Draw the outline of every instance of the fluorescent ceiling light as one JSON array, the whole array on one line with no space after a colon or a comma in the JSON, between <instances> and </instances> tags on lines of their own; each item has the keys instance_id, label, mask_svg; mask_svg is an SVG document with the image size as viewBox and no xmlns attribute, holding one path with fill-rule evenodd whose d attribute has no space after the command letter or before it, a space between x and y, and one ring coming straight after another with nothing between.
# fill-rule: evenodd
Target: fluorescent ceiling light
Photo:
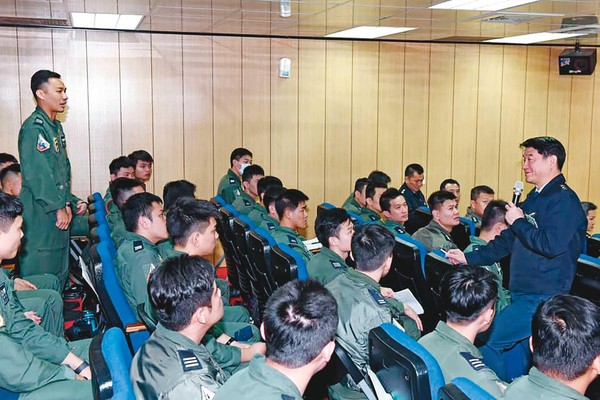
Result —
<instances>
[{"instance_id":1,"label":"fluorescent ceiling light","mask_svg":"<svg viewBox=\"0 0 600 400\"><path fill-rule=\"evenodd\" d=\"M446 9L459 10L494 11L515 7L530 3L536 2L538 0L448 0L450 1L443 2L430 7L430 9Z\"/></svg>"},{"instance_id":2,"label":"fluorescent ceiling light","mask_svg":"<svg viewBox=\"0 0 600 400\"><path fill-rule=\"evenodd\" d=\"M569 33L547 32L541 32L539 33L529 34L516 36L493 39L484 41L490 43L499 43L522 44L528 44L547 41L556 40L574 37L581 36L585 35L587 33Z\"/></svg>"},{"instance_id":3,"label":"fluorescent ceiling light","mask_svg":"<svg viewBox=\"0 0 600 400\"><path fill-rule=\"evenodd\" d=\"M370 39L406 32L417 28L404 27L366 26L360 26L353 28L326 35L326 37L341 38Z\"/></svg>"},{"instance_id":4,"label":"fluorescent ceiling light","mask_svg":"<svg viewBox=\"0 0 600 400\"><path fill-rule=\"evenodd\" d=\"M71 19L73 27L82 28L114 29L125 30L135 30L139 25L144 15L118 14L94 13L85 13L71 12Z\"/></svg>"}]
</instances>

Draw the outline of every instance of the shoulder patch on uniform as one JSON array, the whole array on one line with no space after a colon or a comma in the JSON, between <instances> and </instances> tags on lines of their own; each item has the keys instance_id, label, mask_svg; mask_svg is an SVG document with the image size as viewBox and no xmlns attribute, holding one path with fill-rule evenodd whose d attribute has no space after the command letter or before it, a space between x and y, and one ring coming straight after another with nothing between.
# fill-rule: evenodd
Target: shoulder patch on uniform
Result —
<instances>
[{"instance_id":1,"label":"shoulder patch on uniform","mask_svg":"<svg viewBox=\"0 0 600 400\"><path fill-rule=\"evenodd\" d=\"M247 199L243 199L244 205L247 206L251 206L252 203L248 200Z\"/></svg>"},{"instance_id":2,"label":"shoulder patch on uniform","mask_svg":"<svg viewBox=\"0 0 600 400\"><path fill-rule=\"evenodd\" d=\"M234 178L229 178L229 183L231 184L235 184L236 182Z\"/></svg>"},{"instance_id":3,"label":"shoulder patch on uniform","mask_svg":"<svg viewBox=\"0 0 600 400\"><path fill-rule=\"evenodd\" d=\"M43 125L43 120L41 118L37 117L36 117L34 121L34 123L38 124Z\"/></svg>"},{"instance_id":4,"label":"shoulder patch on uniform","mask_svg":"<svg viewBox=\"0 0 600 400\"><path fill-rule=\"evenodd\" d=\"M298 243L297 239L293 236L292 235L288 235L288 239L290 243L294 244L298 244Z\"/></svg>"},{"instance_id":5,"label":"shoulder patch on uniform","mask_svg":"<svg viewBox=\"0 0 600 400\"><path fill-rule=\"evenodd\" d=\"M381 294L381 293L372 288L369 288L368 290L370 295L379 306L384 306L387 304L386 301Z\"/></svg>"},{"instance_id":6,"label":"shoulder patch on uniform","mask_svg":"<svg viewBox=\"0 0 600 400\"><path fill-rule=\"evenodd\" d=\"M7 305L9 301L8 292L6 287L6 283L2 283L1 285L0 283L0 298L3 304L3 305Z\"/></svg>"},{"instance_id":7,"label":"shoulder patch on uniform","mask_svg":"<svg viewBox=\"0 0 600 400\"><path fill-rule=\"evenodd\" d=\"M36 147L38 151L43 152L47 151L50 147L50 146L49 142L44 139L40 133L38 136L37 145Z\"/></svg>"},{"instance_id":8,"label":"shoulder patch on uniform","mask_svg":"<svg viewBox=\"0 0 600 400\"><path fill-rule=\"evenodd\" d=\"M478 371L483 369L486 367L484 363L481 358L476 357L469 352L460 352L460 354L469 364L475 371Z\"/></svg>"},{"instance_id":9,"label":"shoulder patch on uniform","mask_svg":"<svg viewBox=\"0 0 600 400\"><path fill-rule=\"evenodd\" d=\"M215 393L208 389L203 386L201 388L201 400L211 400L214 398L215 394Z\"/></svg>"},{"instance_id":10,"label":"shoulder patch on uniform","mask_svg":"<svg viewBox=\"0 0 600 400\"><path fill-rule=\"evenodd\" d=\"M331 265L335 268L337 269L342 268L342 264L339 262L334 260L330 260Z\"/></svg>"},{"instance_id":11,"label":"shoulder patch on uniform","mask_svg":"<svg viewBox=\"0 0 600 400\"><path fill-rule=\"evenodd\" d=\"M288 395L284 394L282 394L281 397L282 400L295 400L295 397L293 396Z\"/></svg>"},{"instance_id":12,"label":"shoulder patch on uniform","mask_svg":"<svg viewBox=\"0 0 600 400\"><path fill-rule=\"evenodd\" d=\"M195 370L199 370L203 368L202 364L198 358L193 351L189 350L178 350L178 355L182 366L183 372L187 372Z\"/></svg>"},{"instance_id":13,"label":"shoulder patch on uniform","mask_svg":"<svg viewBox=\"0 0 600 400\"><path fill-rule=\"evenodd\" d=\"M133 248L134 252L137 252L143 250L144 246L143 247L143 243L141 240L137 240L133 242Z\"/></svg>"},{"instance_id":14,"label":"shoulder patch on uniform","mask_svg":"<svg viewBox=\"0 0 600 400\"><path fill-rule=\"evenodd\" d=\"M269 231L272 230L276 229L275 228L275 224L271 222L267 222L266 224Z\"/></svg>"}]
</instances>

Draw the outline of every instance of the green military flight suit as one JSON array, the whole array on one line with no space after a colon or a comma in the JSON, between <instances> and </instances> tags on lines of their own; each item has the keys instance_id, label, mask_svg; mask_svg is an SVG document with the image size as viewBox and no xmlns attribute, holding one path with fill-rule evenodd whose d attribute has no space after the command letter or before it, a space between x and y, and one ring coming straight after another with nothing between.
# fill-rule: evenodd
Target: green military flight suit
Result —
<instances>
[{"instance_id":1,"label":"green military flight suit","mask_svg":"<svg viewBox=\"0 0 600 400\"><path fill-rule=\"evenodd\" d=\"M2 362L0 362L0 387L16 392L21 393L20 399L92 399L92 391L90 382L74 380L76 374L67 367L60 365L70 351L83 359L87 358L90 340L85 340L67 343L64 338L55 336L47 332L43 328L24 316L25 310L18 299L6 274L0 272L0 348L2 348Z\"/></svg>"},{"instance_id":2,"label":"green military flight suit","mask_svg":"<svg viewBox=\"0 0 600 400\"><path fill-rule=\"evenodd\" d=\"M27 277L27 280L36 286L37 290L28 290L14 291L14 293L21 304L26 311L34 311L42 320L40 324L44 330L58 337L64 337L63 299L59 293L60 285L57 277L49 274L42 275L34 275ZM14 281L10 280L11 289L14 289Z\"/></svg>"},{"instance_id":3,"label":"green military flight suit","mask_svg":"<svg viewBox=\"0 0 600 400\"><path fill-rule=\"evenodd\" d=\"M250 196L245 192L241 192L240 196L236 197L232 204L232 206L242 214L249 216L252 211L257 210L261 211L264 210L266 211L263 206L258 203Z\"/></svg>"},{"instance_id":4,"label":"green military flight suit","mask_svg":"<svg viewBox=\"0 0 600 400\"><path fill-rule=\"evenodd\" d=\"M388 220L384 221L384 226L391 232L396 236L400 235L401 236L410 236L406 231L404 226L401 224L397 222L388 219Z\"/></svg>"},{"instance_id":5,"label":"green military flight suit","mask_svg":"<svg viewBox=\"0 0 600 400\"><path fill-rule=\"evenodd\" d=\"M429 333L419 340L419 343L429 351L438 362L447 383L458 377L466 377L496 397L500 397L506 388L506 383L499 379L493 370L487 367L483 362L481 353L478 348L465 337L450 327L445 322L439 321L433 333Z\"/></svg>"},{"instance_id":6,"label":"green military flight suit","mask_svg":"<svg viewBox=\"0 0 600 400\"><path fill-rule=\"evenodd\" d=\"M417 230L412 236L412 238L420 242L424 245L428 252L439 249L441 249L445 251L458 248L454 243L449 233L441 227L438 223L433 220L431 220L428 225Z\"/></svg>"},{"instance_id":7,"label":"green military flight suit","mask_svg":"<svg viewBox=\"0 0 600 400\"><path fill-rule=\"evenodd\" d=\"M472 207L468 207L467 210L465 217L469 219L475 224L476 228L481 228L481 218L475 214L475 212L470 208Z\"/></svg>"},{"instance_id":8,"label":"green military flight suit","mask_svg":"<svg viewBox=\"0 0 600 400\"><path fill-rule=\"evenodd\" d=\"M257 203L256 202L256 206L253 207L248 214L247 213L249 219L257 226L260 226L261 224L266 218L267 217L271 218L269 215L267 210L261 204Z\"/></svg>"},{"instance_id":9,"label":"green military flight suit","mask_svg":"<svg viewBox=\"0 0 600 400\"><path fill-rule=\"evenodd\" d=\"M273 229L269 231L277 243L282 243L286 244L300 255L307 265L313 256L303 243L305 239L292 229L284 226L278 225Z\"/></svg>"},{"instance_id":10,"label":"green military flight suit","mask_svg":"<svg viewBox=\"0 0 600 400\"><path fill-rule=\"evenodd\" d=\"M326 247L322 247L321 251L312 257L307 266L307 270L309 277L313 278L325 285L341 274L345 273L348 268L349 268L343 259L337 254L328 248Z\"/></svg>"},{"instance_id":11,"label":"green military flight suit","mask_svg":"<svg viewBox=\"0 0 600 400\"><path fill-rule=\"evenodd\" d=\"M230 169L229 169L226 175L222 177L219 183L217 191L217 195L221 196L227 203L232 204L237 197L240 196L243 191L240 178Z\"/></svg>"},{"instance_id":12,"label":"green military flight suit","mask_svg":"<svg viewBox=\"0 0 600 400\"><path fill-rule=\"evenodd\" d=\"M511 304L511 292L503 287L503 272L499 262L496 262L490 265L482 265L481 267L486 269L494 274L498 285L498 295L496 305L496 314ZM487 245L487 242L478 237L470 236L471 243L465 250L465 252L469 252L476 251L483 247Z\"/></svg>"},{"instance_id":13,"label":"green military flight suit","mask_svg":"<svg viewBox=\"0 0 600 400\"><path fill-rule=\"evenodd\" d=\"M58 120L52 121L41 108L36 107L35 111L24 122L19 133L18 145L23 181L20 196L24 206L24 235L20 257L20 268L23 276L49 272L57 276L63 286L68 276L69 239L70 233L68 229L64 231L56 227L56 211L65 207L66 203L70 202L74 215L79 199L71 193L71 166L67 156L65 135Z\"/></svg>"},{"instance_id":14,"label":"green military flight suit","mask_svg":"<svg viewBox=\"0 0 600 400\"><path fill-rule=\"evenodd\" d=\"M141 399L183 400L202 399L211 399L214 394L229 377L228 373L222 370L203 345L196 343L189 338L175 331L170 330L159 324L156 330L133 358L130 374L136 398Z\"/></svg>"},{"instance_id":15,"label":"green military flight suit","mask_svg":"<svg viewBox=\"0 0 600 400\"><path fill-rule=\"evenodd\" d=\"M555 379L539 371L536 367L532 367L529 372L529 375L523 376L517 379L510 384L504 393L504 399L511 400L520 400L524 399L531 400L590 400L574 389Z\"/></svg>"},{"instance_id":16,"label":"green military flight suit","mask_svg":"<svg viewBox=\"0 0 600 400\"><path fill-rule=\"evenodd\" d=\"M347 211L356 214L360 214L362 211L363 207L358 204L354 198L354 192L352 192L344 202L341 208L342 208Z\"/></svg>"},{"instance_id":17,"label":"green military flight suit","mask_svg":"<svg viewBox=\"0 0 600 400\"><path fill-rule=\"evenodd\" d=\"M213 400L251 399L270 400L302 400L302 395L297 386L285 375L266 364L266 359L264 355L255 355L252 359L248 368L233 375L219 390Z\"/></svg>"},{"instance_id":18,"label":"green military flight suit","mask_svg":"<svg viewBox=\"0 0 600 400\"><path fill-rule=\"evenodd\" d=\"M339 321L336 334L336 340L348 353L355 364L365 373L368 362L368 336L370 330L384 323L401 323L407 334L416 339L420 337L420 333L413 320L403 315L404 311L403 304L394 299L384 298L381 294L381 288L379 284L368 276L348 267L346 274L341 274L326 285L336 300L338 305ZM340 383L330 388L330 399L365 399L364 395L356 385L347 377Z\"/></svg>"},{"instance_id":19,"label":"green military flight suit","mask_svg":"<svg viewBox=\"0 0 600 400\"><path fill-rule=\"evenodd\" d=\"M162 259L155 244L154 244L144 237L132 232L126 231L124 240L118 249L115 259L115 267L117 278L130 306L135 314L138 315L136 309L138 304L144 303L148 306L148 300L147 285L150 274L162 263ZM149 307L145 308L149 311Z\"/></svg>"},{"instance_id":20,"label":"green military flight suit","mask_svg":"<svg viewBox=\"0 0 600 400\"><path fill-rule=\"evenodd\" d=\"M259 226L261 228L265 230L271 234L271 236L273 232L276 228L280 227L279 221L278 221L274 218L268 214L266 214L262 216L262 221Z\"/></svg>"},{"instance_id":21,"label":"green military flight suit","mask_svg":"<svg viewBox=\"0 0 600 400\"><path fill-rule=\"evenodd\" d=\"M381 219L380 215L376 212L368 208L362 208L360 213L358 213L359 217L361 218L363 223L368 224L376 224L383 225L383 221Z\"/></svg>"},{"instance_id":22,"label":"green military flight suit","mask_svg":"<svg viewBox=\"0 0 600 400\"><path fill-rule=\"evenodd\" d=\"M107 222L111 232L111 236L117 248L121 245L125 238L127 230L126 230L121 212L113 200L111 200L105 203L107 214L106 216Z\"/></svg>"}]
</instances>

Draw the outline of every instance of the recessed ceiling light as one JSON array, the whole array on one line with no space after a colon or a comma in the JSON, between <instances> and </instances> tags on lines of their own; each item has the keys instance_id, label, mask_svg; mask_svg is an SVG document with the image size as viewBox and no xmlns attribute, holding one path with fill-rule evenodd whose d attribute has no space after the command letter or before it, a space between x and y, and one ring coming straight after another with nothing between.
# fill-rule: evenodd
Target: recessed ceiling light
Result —
<instances>
[{"instance_id":1,"label":"recessed ceiling light","mask_svg":"<svg viewBox=\"0 0 600 400\"><path fill-rule=\"evenodd\" d=\"M484 41L490 43L498 43L521 44L528 44L547 41L556 40L574 37L581 36L585 35L585 33L569 33L547 32L541 32L539 33L529 34L516 36L493 39Z\"/></svg>"},{"instance_id":2,"label":"recessed ceiling light","mask_svg":"<svg viewBox=\"0 0 600 400\"><path fill-rule=\"evenodd\" d=\"M526 4L532 3L539 0L450 0L428 7L431 9L441 9L464 10L496 11L504 9L511 8Z\"/></svg>"},{"instance_id":3,"label":"recessed ceiling light","mask_svg":"<svg viewBox=\"0 0 600 400\"><path fill-rule=\"evenodd\" d=\"M409 31L416 29L417 28L405 27L364 26L360 26L353 28L326 35L326 37L341 38L369 39L392 35Z\"/></svg>"},{"instance_id":4,"label":"recessed ceiling light","mask_svg":"<svg viewBox=\"0 0 600 400\"><path fill-rule=\"evenodd\" d=\"M73 27L82 28L114 29L125 30L135 30L139 25L143 18L143 15L119 14L93 13L87 13L71 12L71 19Z\"/></svg>"}]
</instances>

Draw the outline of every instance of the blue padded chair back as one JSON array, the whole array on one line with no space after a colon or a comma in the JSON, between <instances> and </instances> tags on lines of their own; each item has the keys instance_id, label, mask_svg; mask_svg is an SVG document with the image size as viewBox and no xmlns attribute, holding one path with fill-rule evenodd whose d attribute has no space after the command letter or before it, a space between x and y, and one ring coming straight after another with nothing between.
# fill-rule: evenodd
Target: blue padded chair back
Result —
<instances>
[{"instance_id":1,"label":"blue padded chair back","mask_svg":"<svg viewBox=\"0 0 600 400\"><path fill-rule=\"evenodd\" d=\"M223 207L229 204L220 196L215 196L214 199L219 205L221 207Z\"/></svg>"},{"instance_id":2,"label":"blue padded chair back","mask_svg":"<svg viewBox=\"0 0 600 400\"><path fill-rule=\"evenodd\" d=\"M364 223L363 219L358 215L352 212L347 211L347 212L351 218L352 222L353 220L354 225L360 226L361 225Z\"/></svg>"},{"instance_id":3,"label":"blue padded chair back","mask_svg":"<svg viewBox=\"0 0 600 400\"><path fill-rule=\"evenodd\" d=\"M600 233L596 233L591 235L593 236L591 237L598 238L600 239Z\"/></svg>"},{"instance_id":4,"label":"blue padded chair back","mask_svg":"<svg viewBox=\"0 0 600 400\"><path fill-rule=\"evenodd\" d=\"M16 400L19 398L20 394L20 393L13 392L2 388L0 388L0 399L5 400Z\"/></svg>"},{"instance_id":5,"label":"blue padded chair back","mask_svg":"<svg viewBox=\"0 0 600 400\"><path fill-rule=\"evenodd\" d=\"M222 207L229 211L233 218L240 216L238 215L240 215L239 211L232 206L232 205L227 204Z\"/></svg>"},{"instance_id":6,"label":"blue padded chair back","mask_svg":"<svg viewBox=\"0 0 600 400\"><path fill-rule=\"evenodd\" d=\"M336 206L332 204L327 202L323 202L322 204L321 202L321 206L327 209L332 209L336 208Z\"/></svg>"},{"instance_id":7,"label":"blue padded chair back","mask_svg":"<svg viewBox=\"0 0 600 400\"><path fill-rule=\"evenodd\" d=\"M470 380L464 377L459 377L452 380L451 382L466 395L469 399L480 400L493 400L496 398L485 390Z\"/></svg>"},{"instance_id":8,"label":"blue padded chair back","mask_svg":"<svg viewBox=\"0 0 600 400\"><path fill-rule=\"evenodd\" d=\"M460 223L461 223L469 228L469 235L472 236L476 236L476 227L474 223L470 219L463 217L459 217L459 219Z\"/></svg>"},{"instance_id":9,"label":"blue padded chair back","mask_svg":"<svg viewBox=\"0 0 600 400\"><path fill-rule=\"evenodd\" d=\"M114 254L111 252L109 243L101 242L98 245L97 250L102 262L103 282L110 299L120 321L120 326L123 330L128 325L138 322L135 311L131 309L123 292L119 284L114 265ZM129 337L134 351L137 351L142 344L148 339L149 335L147 331L133 332Z\"/></svg>"},{"instance_id":10,"label":"blue padded chair back","mask_svg":"<svg viewBox=\"0 0 600 400\"><path fill-rule=\"evenodd\" d=\"M425 259L427 252L427 250L423 244L415 239L408 235L404 237L400 238L400 239L413 245L417 247L419 251L420 255L421 266L424 278L426 276L425 273Z\"/></svg>"},{"instance_id":11,"label":"blue padded chair back","mask_svg":"<svg viewBox=\"0 0 600 400\"><path fill-rule=\"evenodd\" d=\"M305 262L303 258L288 245L284 243L277 243L278 247L290 256L294 258L297 268L297 280L308 280L308 275Z\"/></svg>"},{"instance_id":12,"label":"blue padded chair back","mask_svg":"<svg viewBox=\"0 0 600 400\"><path fill-rule=\"evenodd\" d=\"M241 221L247 224L250 230L252 230L256 228L256 226L252 220L246 215L240 214L238 217Z\"/></svg>"},{"instance_id":13,"label":"blue padded chair back","mask_svg":"<svg viewBox=\"0 0 600 400\"><path fill-rule=\"evenodd\" d=\"M393 386L398 386L399 395L406 394L407 385L411 385L409 398L415 398L423 400L436 399L439 391L446 383L440 366L436 360L425 348L403 331L390 323L385 323L369 332L369 361L372 369L380 378L382 384L387 391L394 391ZM389 382L384 375L378 372L394 364L390 357L393 357L400 368L387 376ZM405 376L396 376L401 374Z\"/></svg>"},{"instance_id":14,"label":"blue padded chair back","mask_svg":"<svg viewBox=\"0 0 600 400\"><path fill-rule=\"evenodd\" d=\"M94 392L94 398L100 400L135 400L132 382L131 383L129 372L132 360L132 356L124 335L120 329L113 327L108 330L102 335L95 337L90 346L90 362L92 370L92 384Z\"/></svg>"},{"instance_id":15,"label":"blue padded chair back","mask_svg":"<svg viewBox=\"0 0 600 400\"><path fill-rule=\"evenodd\" d=\"M100 240L100 241L111 242L114 244L111 234L111 232L110 227L106 224L102 224L98 226L97 230Z\"/></svg>"},{"instance_id":16,"label":"blue padded chair back","mask_svg":"<svg viewBox=\"0 0 600 400\"><path fill-rule=\"evenodd\" d=\"M258 227L253 230L268 241L270 246L273 247L277 244L275 240L270 234L270 233L265 230L265 229Z\"/></svg>"}]
</instances>

